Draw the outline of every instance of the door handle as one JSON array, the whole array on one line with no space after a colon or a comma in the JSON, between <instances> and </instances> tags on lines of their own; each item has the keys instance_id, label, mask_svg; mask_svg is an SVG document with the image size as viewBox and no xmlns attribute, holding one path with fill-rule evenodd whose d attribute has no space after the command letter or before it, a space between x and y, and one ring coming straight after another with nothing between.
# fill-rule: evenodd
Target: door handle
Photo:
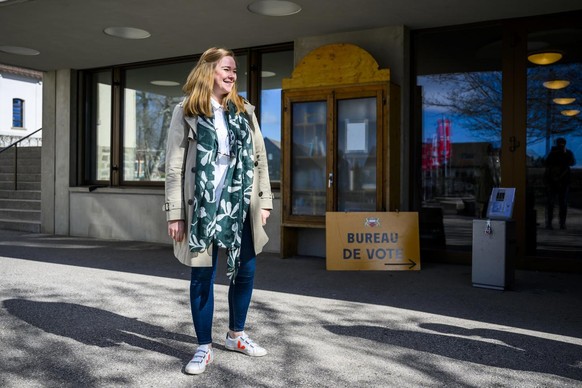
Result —
<instances>
[{"instance_id":1,"label":"door handle","mask_svg":"<svg viewBox=\"0 0 582 388\"><path fill-rule=\"evenodd\" d=\"M520 146L520 142L517 140L515 136L511 136L509 139L510 146L509 147L509 151L511 152L515 152L516 149Z\"/></svg>"},{"instance_id":2,"label":"door handle","mask_svg":"<svg viewBox=\"0 0 582 388\"><path fill-rule=\"evenodd\" d=\"M328 178L328 188L331 188L333 184L333 173L329 173Z\"/></svg>"}]
</instances>

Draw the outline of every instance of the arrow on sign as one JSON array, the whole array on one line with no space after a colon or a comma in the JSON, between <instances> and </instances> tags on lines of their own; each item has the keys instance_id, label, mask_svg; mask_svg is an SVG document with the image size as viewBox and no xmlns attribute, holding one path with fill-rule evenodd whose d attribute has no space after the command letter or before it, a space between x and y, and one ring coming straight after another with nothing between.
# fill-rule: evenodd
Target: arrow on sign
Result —
<instances>
[{"instance_id":1,"label":"arrow on sign","mask_svg":"<svg viewBox=\"0 0 582 388\"><path fill-rule=\"evenodd\" d=\"M386 266L396 266L409 265L409 269L411 269L415 267L417 263L412 260L413 259L408 259L408 263L385 263Z\"/></svg>"}]
</instances>

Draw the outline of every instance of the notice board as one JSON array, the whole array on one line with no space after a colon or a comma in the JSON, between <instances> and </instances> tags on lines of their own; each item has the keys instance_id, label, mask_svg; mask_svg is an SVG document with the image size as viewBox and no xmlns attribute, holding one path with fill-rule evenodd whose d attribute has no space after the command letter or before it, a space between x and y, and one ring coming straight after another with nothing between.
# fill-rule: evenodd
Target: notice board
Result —
<instances>
[{"instance_id":1,"label":"notice board","mask_svg":"<svg viewBox=\"0 0 582 388\"><path fill-rule=\"evenodd\" d=\"M420 270L419 224L417 212L326 212L326 270Z\"/></svg>"}]
</instances>

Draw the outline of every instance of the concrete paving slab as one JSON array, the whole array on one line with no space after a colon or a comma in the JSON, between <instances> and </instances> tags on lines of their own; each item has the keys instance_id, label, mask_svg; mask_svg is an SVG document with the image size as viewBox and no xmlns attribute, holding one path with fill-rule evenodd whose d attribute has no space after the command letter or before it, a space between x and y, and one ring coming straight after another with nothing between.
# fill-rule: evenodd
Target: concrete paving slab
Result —
<instances>
[{"instance_id":1,"label":"concrete paving slab","mask_svg":"<svg viewBox=\"0 0 582 388\"><path fill-rule=\"evenodd\" d=\"M214 331L215 360L201 376L188 376L181 371L197 347L188 302L189 270L173 259L170 246L136 242L107 241L5 231L0 232L0 387L409 387L582 387L582 274L517 271L514 291L497 291L471 287L471 266L424 263L421 272L327 272L324 260L316 258L281 259L272 253L259 256L256 284L246 331L270 352L267 356L256 359L226 350L222 344L228 321L226 265L220 260L216 291Z\"/></svg>"}]
</instances>

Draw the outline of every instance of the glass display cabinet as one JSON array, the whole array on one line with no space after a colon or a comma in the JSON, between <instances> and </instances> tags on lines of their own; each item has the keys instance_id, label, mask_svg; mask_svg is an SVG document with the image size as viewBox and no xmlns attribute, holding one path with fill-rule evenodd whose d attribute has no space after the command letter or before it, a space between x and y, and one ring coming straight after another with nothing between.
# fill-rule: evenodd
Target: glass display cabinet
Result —
<instances>
[{"instance_id":1,"label":"glass display cabinet","mask_svg":"<svg viewBox=\"0 0 582 388\"><path fill-rule=\"evenodd\" d=\"M378 70L378 65L367 52L356 46L343 44L324 46L313 51L295 68L292 78L283 80L283 117L282 151L283 155L281 253L284 258L297 254L298 228L325 228L325 213L331 211L356 211L363 212L386 211L398 205L399 179L397 168L399 155L398 104L398 87L389 83L389 70ZM368 64L368 67L356 68L345 61Z\"/></svg>"}]
</instances>

